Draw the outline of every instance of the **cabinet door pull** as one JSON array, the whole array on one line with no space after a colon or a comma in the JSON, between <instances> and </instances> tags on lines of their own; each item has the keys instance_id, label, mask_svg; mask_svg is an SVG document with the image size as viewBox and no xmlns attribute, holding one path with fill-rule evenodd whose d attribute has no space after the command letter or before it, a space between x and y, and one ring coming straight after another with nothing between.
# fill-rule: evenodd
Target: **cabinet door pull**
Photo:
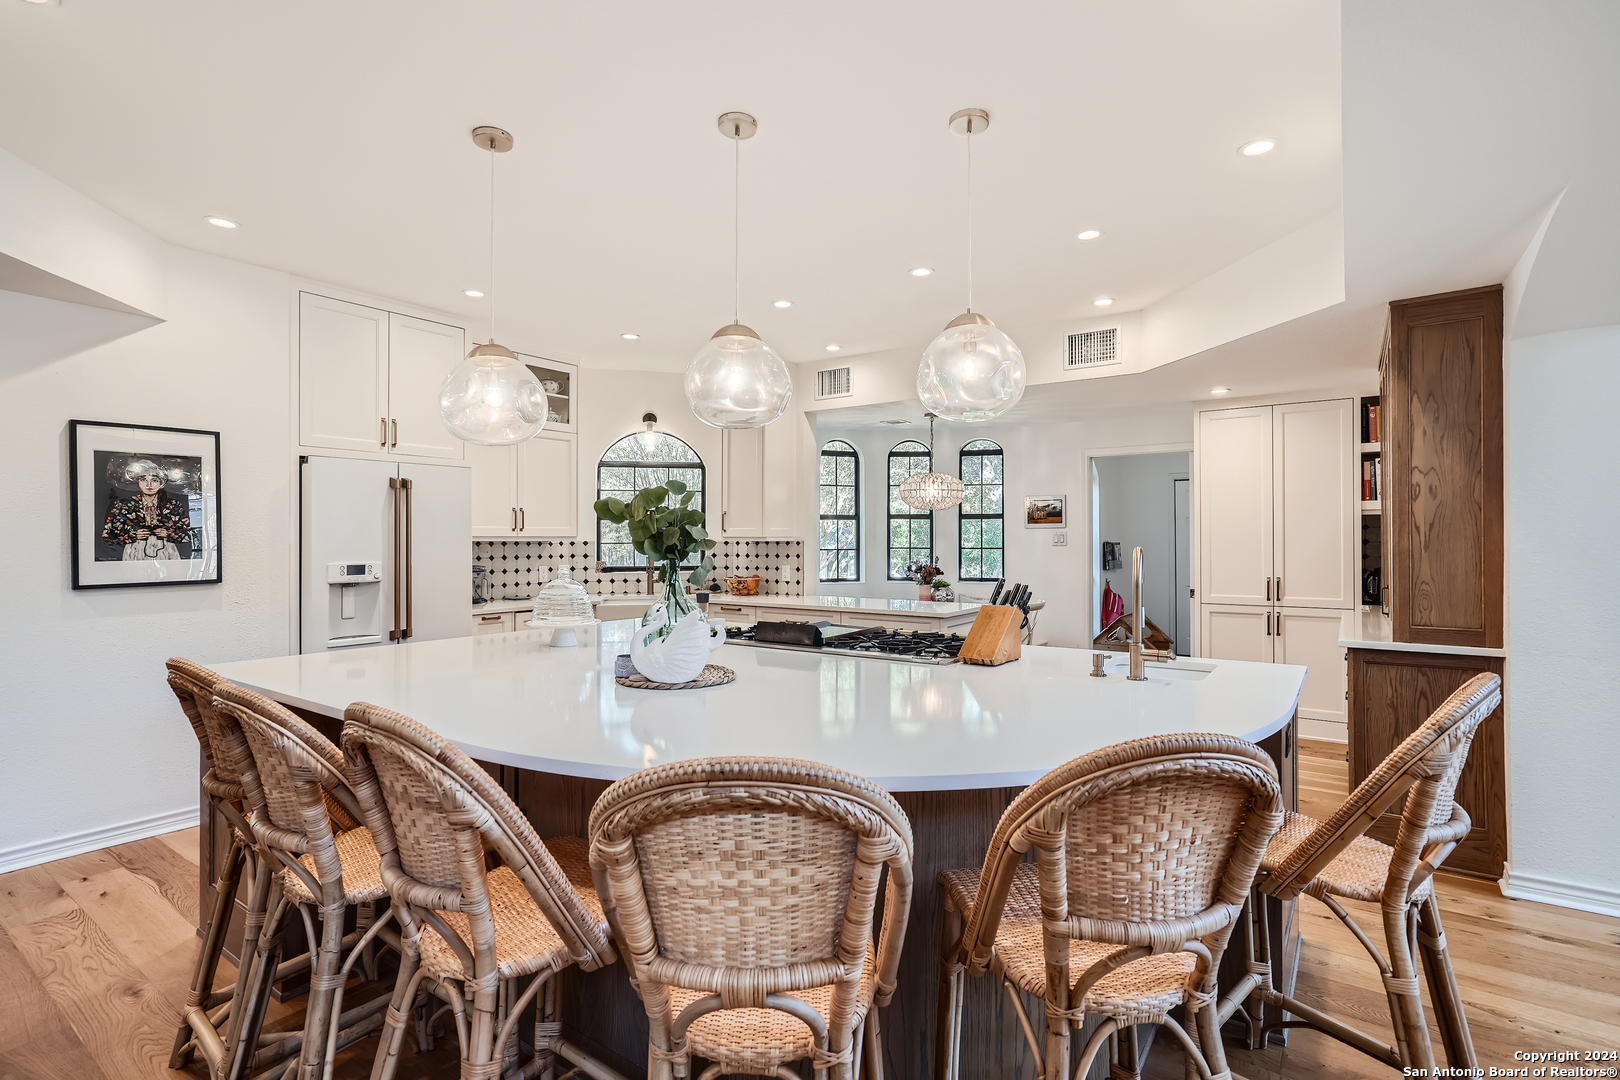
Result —
<instances>
[{"instance_id":1,"label":"cabinet door pull","mask_svg":"<svg viewBox=\"0 0 1620 1080\"><path fill-rule=\"evenodd\" d=\"M519 513L519 522L518 531L526 531L526 508L522 508L520 507L518 511Z\"/></svg>"},{"instance_id":2,"label":"cabinet door pull","mask_svg":"<svg viewBox=\"0 0 1620 1080\"><path fill-rule=\"evenodd\" d=\"M1272 578L1268 575L1266 578L1266 591L1265 598L1268 602L1272 600L1271 586Z\"/></svg>"},{"instance_id":3,"label":"cabinet door pull","mask_svg":"<svg viewBox=\"0 0 1620 1080\"><path fill-rule=\"evenodd\" d=\"M380 446L386 447L388 443L388 423L386 417L381 417L380 420L381 433L380 438Z\"/></svg>"},{"instance_id":4,"label":"cabinet door pull","mask_svg":"<svg viewBox=\"0 0 1620 1080\"><path fill-rule=\"evenodd\" d=\"M1275 636L1282 637L1283 625L1283 617L1280 611L1276 613L1275 628Z\"/></svg>"},{"instance_id":5,"label":"cabinet door pull","mask_svg":"<svg viewBox=\"0 0 1620 1080\"><path fill-rule=\"evenodd\" d=\"M1276 579L1276 599L1280 602L1284 596L1282 579L1279 574Z\"/></svg>"},{"instance_id":6,"label":"cabinet door pull","mask_svg":"<svg viewBox=\"0 0 1620 1080\"><path fill-rule=\"evenodd\" d=\"M391 434L390 449L398 446L398 439L397 420L390 421Z\"/></svg>"},{"instance_id":7,"label":"cabinet door pull","mask_svg":"<svg viewBox=\"0 0 1620 1080\"><path fill-rule=\"evenodd\" d=\"M505 617L499 614L497 614L480 616L480 621L485 622L500 621Z\"/></svg>"},{"instance_id":8,"label":"cabinet door pull","mask_svg":"<svg viewBox=\"0 0 1620 1080\"><path fill-rule=\"evenodd\" d=\"M518 512L515 506L511 511L512 515L512 524L511 531L515 532L518 531L517 525L518 523Z\"/></svg>"},{"instance_id":9,"label":"cabinet door pull","mask_svg":"<svg viewBox=\"0 0 1620 1080\"><path fill-rule=\"evenodd\" d=\"M1272 636L1271 621L1272 616L1270 612L1266 612L1266 636Z\"/></svg>"}]
</instances>

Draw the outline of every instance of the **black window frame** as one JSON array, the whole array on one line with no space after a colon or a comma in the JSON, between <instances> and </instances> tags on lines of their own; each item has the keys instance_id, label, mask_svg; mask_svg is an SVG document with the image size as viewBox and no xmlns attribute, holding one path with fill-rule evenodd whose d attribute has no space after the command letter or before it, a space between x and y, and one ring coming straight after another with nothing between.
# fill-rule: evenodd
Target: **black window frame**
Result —
<instances>
[{"instance_id":1,"label":"black window frame","mask_svg":"<svg viewBox=\"0 0 1620 1080\"><path fill-rule=\"evenodd\" d=\"M966 444L959 453L959 475L964 481L964 500L959 506L958 549L958 578L962 581L995 581L1006 577L1005 556L1005 451L999 444L987 439L975 439ZM966 459L970 457L999 457L1002 461L1002 471L1000 509L995 513L971 513L966 510L968 494L972 488L990 486L981 482L967 483ZM968 522L975 521L982 522L991 520L998 521L1002 527L1002 544L994 547L983 544L973 545L972 550L980 551L995 550L1001 553L1001 572L993 576L970 576L965 569L965 554L969 549L964 536Z\"/></svg>"},{"instance_id":2,"label":"black window frame","mask_svg":"<svg viewBox=\"0 0 1620 1080\"><path fill-rule=\"evenodd\" d=\"M926 466L918 472L931 472L933 467L931 450L918 440L910 439L896 444L888 453L886 461L886 477L888 500L885 526L886 579L890 581L907 581L904 571L897 572L894 562L893 525L896 520L924 521L928 522L928 543L924 549L909 544L905 550L912 552L922 551L924 557L931 557L934 553L935 529L934 512L908 508L909 512L897 512L895 506L901 504L898 493L899 485L895 483L893 465L896 457L921 459ZM904 450L902 447L915 446L917 450Z\"/></svg>"},{"instance_id":3,"label":"black window frame","mask_svg":"<svg viewBox=\"0 0 1620 1080\"><path fill-rule=\"evenodd\" d=\"M659 434L675 440L692 452L695 461L609 460L606 455L615 447L628 440L638 438L640 433L633 433L611 443L598 461L597 476L597 499L603 498L603 468L660 469L679 469L698 472L701 482L697 496L693 501L696 509L706 511L707 480L706 467L700 454L684 440L661 430ZM603 539L604 529L609 523L598 517L596 531L598 559L604 564L600 573L643 573L646 569L645 560L636 565L627 566L606 564L608 542ZM701 558L701 553L694 553L682 566L696 566ZM614 493L623 491L615 487Z\"/></svg>"},{"instance_id":4,"label":"black window frame","mask_svg":"<svg viewBox=\"0 0 1620 1080\"><path fill-rule=\"evenodd\" d=\"M834 484L822 484L818 467L818 512L822 489L829 486L838 489L846 486L837 482L836 460L850 458L854 464L853 475L854 514L834 514L818 513L817 559L818 581L831 583L844 582L859 582L862 578L861 544L862 518L860 459L858 450L846 440L832 439L821 448L818 464L830 457L834 459ZM822 546L824 537L821 524L830 521L853 521L855 542L852 549L841 547L826 548ZM852 550L854 555L854 576L822 577L821 551L833 551L839 553L838 564L842 564L842 553ZM834 446L845 448L835 450Z\"/></svg>"}]
</instances>

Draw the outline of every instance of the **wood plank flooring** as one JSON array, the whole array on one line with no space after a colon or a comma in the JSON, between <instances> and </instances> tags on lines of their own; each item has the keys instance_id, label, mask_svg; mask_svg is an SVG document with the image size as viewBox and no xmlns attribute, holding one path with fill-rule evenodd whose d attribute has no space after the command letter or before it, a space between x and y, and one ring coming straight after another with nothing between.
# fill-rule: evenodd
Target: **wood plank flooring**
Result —
<instances>
[{"instance_id":1,"label":"wood plank flooring","mask_svg":"<svg viewBox=\"0 0 1620 1080\"><path fill-rule=\"evenodd\" d=\"M0 1080L206 1077L198 1062L179 1075L166 1066L196 951L197 831L192 829L0 875ZM1442 875L1438 892L1481 1064L1507 1065L1518 1049L1620 1048L1620 920L1503 898L1495 885ZM1354 939L1319 904L1307 898L1299 906L1305 934L1297 996L1380 1035L1388 1030L1384 997L1374 969ZM1233 1073L1256 1080L1331 1077L1337 1080L1382 1080L1395 1073L1314 1032L1295 1031L1288 1047L1252 1053L1228 1046ZM1348 773L1342 745L1301 741L1300 796L1302 812L1322 817L1345 797ZM458 1074L452 1036L427 1056L404 1052L399 1080L453 1078ZM367 1077L377 1041L372 1037L343 1052L334 1075L345 1079ZM1161 1041L1149 1066L1151 1080L1182 1080L1181 1059ZM302 1024L301 1000L273 1007L268 1026L281 1031ZM1346 905L1367 925L1377 927L1377 912L1368 905ZM385 987L351 988L346 1001L356 1003ZM236 971L222 961L217 985L233 983Z\"/></svg>"}]
</instances>

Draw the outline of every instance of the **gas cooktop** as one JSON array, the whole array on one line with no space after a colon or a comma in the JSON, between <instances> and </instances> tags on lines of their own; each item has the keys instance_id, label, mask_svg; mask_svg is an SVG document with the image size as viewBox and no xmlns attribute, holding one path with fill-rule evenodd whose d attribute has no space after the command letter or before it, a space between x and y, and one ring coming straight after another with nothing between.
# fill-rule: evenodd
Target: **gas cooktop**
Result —
<instances>
[{"instance_id":1,"label":"gas cooktop","mask_svg":"<svg viewBox=\"0 0 1620 1080\"><path fill-rule=\"evenodd\" d=\"M892 630L879 627L859 628L837 626L825 622L808 624L774 624L819 629L823 645L758 639L759 625L727 628L728 643L758 647L841 655L863 656L900 662L941 665L957 662L965 638L961 635L924 631Z\"/></svg>"}]
</instances>

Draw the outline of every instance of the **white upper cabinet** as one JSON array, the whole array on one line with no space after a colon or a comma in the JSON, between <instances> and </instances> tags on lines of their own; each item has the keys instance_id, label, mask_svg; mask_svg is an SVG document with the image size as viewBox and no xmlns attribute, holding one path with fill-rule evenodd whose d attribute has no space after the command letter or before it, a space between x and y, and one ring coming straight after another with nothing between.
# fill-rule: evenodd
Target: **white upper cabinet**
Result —
<instances>
[{"instance_id":1,"label":"white upper cabinet","mask_svg":"<svg viewBox=\"0 0 1620 1080\"><path fill-rule=\"evenodd\" d=\"M471 467L472 527L474 536L509 536L517 534L518 518L518 453L515 447L466 444L466 459Z\"/></svg>"},{"instance_id":2,"label":"white upper cabinet","mask_svg":"<svg viewBox=\"0 0 1620 1080\"><path fill-rule=\"evenodd\" d=\"M728 538L786 538L794 536L794 478L797 474L795 433L790 419L785 418L762 428L726 429L722 432L722 475L721 536Z\"/></svg>"},{"instance_id":3,"label":"white upper cabinet","mask_svg":"<svg viewBox=\"0 0 1620 1080\"><path fill-rule=\"evenodd\" d=\"M1199 413L1199 443L1197 451L1200 579L1197 599L1206 604L1266 604L1271 602L1272 550L1273 419L1271 406L1209 411Z\"/></svg>"},{"instance_id":4,"label":"white upper cabinet","mask_svg":"<svg viewBox=\"0 0 1620 1080\"><path fill-rule=\"evenodd\" d=\"M446 374L460 361L466 349L463 329L301 291L299 295L299 445L402 457L462 460L464 444L446 430L438 414L439 390Z\"/></svg>"},{"instance_id":5,"label":"white upper cabinet","mask_svg":"<svg viewBox=\"0 0 1620 1080\"><path fill-rule=\"evenodd\" d=\"M523 538L574 537L578 534L579 504L578 436L546 431L515 446L492 447L468 444L467 455L472 468L473 536Z\"/></svg>"},{"instance_id":6,"label":"white upper cabinet","mask_svg":"<svg viewBox=\"0 0 1620 1080\"><path fill-rule=\"evenodd\" d=\"M1354 410L1351 398L1315 402L1207 411L1198 413L1197 491L1200 582L1197 595L1200 603L1345 609L1355 607L1358 515L1354 489Z\"/></svg>"},{"instance_id":7,"label":"white upper cabinet","mask_svg":"<svg viewBox=\"0 0 1620 1080\"><path fill-rule=\"evenodd\" d=\"M389 312L308 293L299 294L299 418L300 444L306 446L379 453L387 447Z\"/></svg>"},{"instance_id":8,"label":"white upper cabinet","mask_svg":"<svg viewBox=\"0 0 1620 1080\"><path fill-rule=\"evenodd\" d=\"M464 329L393 313L389 317L388 413L390 422L390 453L409 456L462 460L464 443L446 429L438 410L440 390L446 375L460 362L466 351Z\"/></svg>"},{"instance_id":9,"label":"white upper cabinet","mask_svg":"<svg viewBox=\"0 0 1620 1080\"><path fill-rule=\"evenodd\" d=\"M1275 556L1274 561L1274 593L1277 603L1291 607L1351 609L1358 601L1355 572L1358 561L1359 510L1352 484L1357 470L1353 402L1348 399L1273 406Z\"/></svg>"}]
</instances>

